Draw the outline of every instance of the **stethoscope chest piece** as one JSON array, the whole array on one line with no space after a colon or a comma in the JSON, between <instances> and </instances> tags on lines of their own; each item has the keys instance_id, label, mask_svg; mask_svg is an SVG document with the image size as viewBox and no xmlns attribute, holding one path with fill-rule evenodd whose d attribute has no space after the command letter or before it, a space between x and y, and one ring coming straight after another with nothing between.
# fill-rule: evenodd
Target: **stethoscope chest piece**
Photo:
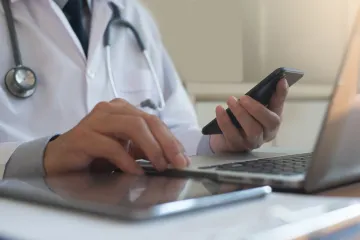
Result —
<instances>
[{"instance_id":1,"label":"stethoscope chest piece","mask_svg":"<svg viewBox=\"0 0 360 240\"><path fill-rule=\"evenodd\" d=\"M34 72L29 68L23 66L19 66L14 68L13 67L10 71L9 70L5 76L5 85L9 92L15 96L21 98L26 98L32 96L35 91L36 87L36 76Z\"/></svg>"},{"instance_id":2,"label":"stethoscope chest piece","mask_svg":"<svg viewBox=\"0 0 360 240\"><path fill-rule=\"evenodd\" d=\"M16 97L21 98L25 98L29 97L33 95L35 91L37 82L35 73L30 68L23 66L17 37L16 30L14 25L14 21L10 5L10 0L1 0L4 9L12 47L15 66L7 72L4 79L5 85L7 89L10 93Z\"/></svg>"}]
</instances>

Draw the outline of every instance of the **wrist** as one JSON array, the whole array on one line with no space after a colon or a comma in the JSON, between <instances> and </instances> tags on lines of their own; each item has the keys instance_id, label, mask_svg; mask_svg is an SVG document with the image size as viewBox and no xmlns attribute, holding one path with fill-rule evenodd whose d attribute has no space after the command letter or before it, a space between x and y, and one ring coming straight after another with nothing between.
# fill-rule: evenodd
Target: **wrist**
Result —
<instances>
[{"instance_id":1,"label":"wrist","mask_svg":"<svg viewBox=\"0 0 360 240\"><path fill-rule=\"evenodd\" d=\"M57 154L56 153L56 142L52 141L50 141L47 145L44 152L44 159L43 159L45 175L52 175L56 173L57 171L55 170L59 168L55 166L55 164L57 161L55 159Z\"/></svg>"},{"instance_id":2,"label":"wrist","mask_svg":"<svg viewBox=\"0 0 360 240\"><path fill-rule=\"evenodd\" d=\"M88 165L90 161L90 157L83 151L79 150L79 142L70 131L55 138L50 142L47 145L44 152L44 159L43 157L45 175L54 175L67 173L75 171L84 170Z\"/></svg>"},{"instance_id":3,"label":"wrist","mask_svg":"<svg viewBox=\"0 0 360 240\"><path fill-rule=\"evenodd\" d=\"M51 138L46 147L44 151L43 163L44 167L45 175L53 175L64 172L61 170L64 168L63 164L65 163L63 153L67 152L67 150L63 147L65 146L63 138L64 138L66 134L64 135L65 134L61 135L56 135Z\"/></svg>"}]
</instances>

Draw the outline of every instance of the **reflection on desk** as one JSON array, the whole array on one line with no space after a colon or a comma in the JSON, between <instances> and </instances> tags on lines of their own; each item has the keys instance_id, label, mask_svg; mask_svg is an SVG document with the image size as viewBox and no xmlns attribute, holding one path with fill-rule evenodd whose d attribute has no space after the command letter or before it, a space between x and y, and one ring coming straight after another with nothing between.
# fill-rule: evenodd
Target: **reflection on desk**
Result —
<instances>
[{"instance_id":1,"label":"reflection on desk","mask_svg":"<svg viewBox=\"0 0 360 240\"><path fill-rule=\"evenodd\" d=\"M144 223L127 223L100 218L41 206L0 199L0 232L5 233L18 239L35 239L39 240L52 239L81 239L85 236L87 240L107 238L118 238L122 236L134 240L141 240L155 235L157 240L168 240L170 235L172 240L191 239L204 240L277 239L316 239L319 233L328 232L332 229L337 229L339 222L344 226L352 220L360 216L360 209L357 199L319 196L309 196L290 194L272 193L268 197L244 203L236 204L203 212ZM65 192L66 186L54 181L52 186L54 191L62 192L62 199L70 198L82 191L88 191L89 185L77 183L78 187L73 186L73 193ZM146 184L142 181L135 181L130 185L137 190L132 193L125 193L124 189L119 188L124 194L117 197L127 197L128 201L137 201L145 192ZM220 188L203 181L200 185L203 191L217 192ZM180 179L177 185L179 192L185 191L186 187ZM95 198L100 198L101 201L113 201L113 198L106 198L106 196L89 195ZM34 187L49 193L48 185ZM90 184L95 187L105 183L88 180ZM160 183L161 188L166 191L166 186ZM344 190L338 189L333 192L340 192L344 193ZM67 183L75 185L76 181L74 180ZM101 194L105 195L112 190L108 190ZM180 194L178 198L185 197ZM119 185L113 184L118 189Z\"/></svg>"},{"instance_id":2,"label":"reflection on desk","mask_svg":"<svg viewBox=\"0 0 360 240\"><path fill-rule=\"evenodd\" d=\"M177 214L215 208L248 200L262 198L271 193L271 187L265 186L253 187L242 185L214 182L209 179L169 177L153 175L138 176L124 173L104 174L76 173L61 176L42 178L16 179L9 179L0 183L0 196L21 201L30 202L48 206L53 206L68 210L97 215L107 218L115 218L119 220L145 220Z\"/></svg>"}]
</instances>

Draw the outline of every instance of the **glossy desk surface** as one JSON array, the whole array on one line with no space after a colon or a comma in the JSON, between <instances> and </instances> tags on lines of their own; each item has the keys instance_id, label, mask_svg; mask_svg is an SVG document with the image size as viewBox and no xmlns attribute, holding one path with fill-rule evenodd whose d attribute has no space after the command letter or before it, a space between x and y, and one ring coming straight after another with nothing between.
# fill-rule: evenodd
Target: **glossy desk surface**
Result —
<instances>
[{"instance_id":1,"label":"glossy desk surface","mask_svg":"<svg viewBox=\"0 0 360 240\"><path fill-rule=\"evenodd\" d=\"M327 224L333 224L345 217L355 217L360 216L360 205L356 204L346 208L350 204L360 200L360 183L326 192L317 196L277 193L273 193L265 198L242 203L234 204L215 209L181 215L139 223L131 223L112 220L35 205L19 202L0 199L0 234L18 239L131 239L135 240L152 239L195 239L200 240L204 239L211 240L219 239L223 240L242 239L263 239L264 235L276 239L293 239L301 236L306 232L310 232ZM340 205L345 207L343 212L336 211L331 215L322 215L329 208Z\"/></svg>"}]
</instances>

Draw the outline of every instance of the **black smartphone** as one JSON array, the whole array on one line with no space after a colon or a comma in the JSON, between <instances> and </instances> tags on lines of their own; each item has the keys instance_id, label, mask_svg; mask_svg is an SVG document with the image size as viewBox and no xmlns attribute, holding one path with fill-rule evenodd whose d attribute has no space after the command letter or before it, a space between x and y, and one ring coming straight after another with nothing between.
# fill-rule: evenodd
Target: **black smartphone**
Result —
<instances>
[{"instance_id":1,"label":"black smartphone","mask_svg":"<svg viewBox=\"0 0 360 240\"><path fill-rule=\"evenodd\" d=\"M276 89L278 81L284 78L287 80L289 87L291 86L303 77L304 73L300 70L292 68L280 67L275 70L248 92L246 94L262 104L267 107L272 96ZM204 135L221 134L222 132L218 125L216 118L209 123L203 127L202 132ZM229 108L226 110L233 124L239 129L242 129L239 123Z\"/></svg>"}]
</instances>

